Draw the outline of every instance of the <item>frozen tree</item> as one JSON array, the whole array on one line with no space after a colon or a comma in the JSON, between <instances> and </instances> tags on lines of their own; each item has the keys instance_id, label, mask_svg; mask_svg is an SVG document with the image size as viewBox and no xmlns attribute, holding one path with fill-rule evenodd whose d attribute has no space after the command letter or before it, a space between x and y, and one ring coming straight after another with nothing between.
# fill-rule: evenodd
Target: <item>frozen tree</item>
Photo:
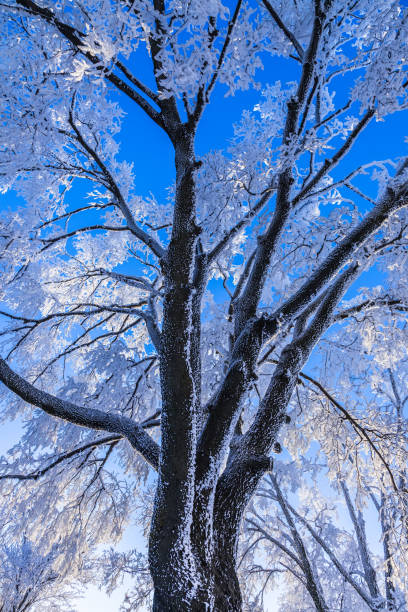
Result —
<instances>
[{"instance_id":1,"label":"frozen tree","mask_svg":"<svg viewBox=\"0 0 408 612\"><path fill-rule=\"evenodd\" d=\"M1 3L1 124L0 175L3 193L17 194L22 205L2 215L0 237L2 306L0 379L4 385L3 419L19 418L23 426L22 439L1 462L2 486L19 516L28 509L33 539L44 532L69 544L66 562L76 576L84 556L92 557L102 543L119 539L131 517L141 509L150 535L148 561L154 587L153 610L241 610L242 600L236 568L238 541L244 512L263 476L273 468L272 460L300 374L315 349L331 340L338 344L355 313L384 312L390 316L407 302L401 276L406 276L408 178L402 133L390 158L373 160L367 147L359 146L367 129L372 138L391 114L407 109L407 55L408 13L402 2L391 0L239 0L235 2L184 0L6 0ZM259 90L259 98L231 129L231 138L224 150L202 150L202 117L221 97ZM138 194L138 161L143 155L142 132L173 148L175 180L166 193ZM330 464L360 441L362 425L346 413L353 435L326 436ZM384 265L377 291L368 297L360 275ZM315 436L318 425L303 428L294 421L290 429L293 442ZM383 468L387 487L393 475L375 441L364 439ZM129 120L140 127L137 137L126 128ZM290 75L287 84L276 79L276 73ZM149 490L154 481L156 488L153 504Z\"/></svg>"},{"instance_id":2,"label":"frozen tree","mask_svg":"<svg viewBox=\"0 0 408 612\"><path fill-rule=\"evenodd\" d=\"M246 519L247 540L243 550L244 575L251 609L264 602L265 594L271 587L284 583L285 591L281 610L294 610L344 611L352 609L377 611L386 610L394 612L406 609L407 575L406 545L399 546L399 537L395 538L399 518L396 504L388 504L382 489L374 484L367 485L365 490L357 489L353 497L347 484L340 476L336 484L344 497L342 506L332 489L330 499L319 494L323 480L320 473L320 485L315 475L312 486L294 489L294 479L287 476L287 465L277 477L271 474L264 481ZM375 518L380 526L380 539L369 542L366 525L375 523ZM300 508L295 508L296 501L289 501L290 496L296 500L295 492L301 499ZM362 492L370 497L371 504L362 504ZM345 512L352 529L346 529ZM282 483L291 488L283 493Z\"/></svg>"},{"instance_id":3,"label":"frozen tree","mask_svg":"<svg viewBox=\"0 0 408 612\"><path fill-rule=\"evenodd\" d=\"M262 481L245 517L246 537L242 543L241 571L245 576L250 605L261 604L267 591L284 580L286 588L281 610L405 610L407 606L408 583L407 514L406 482L408 457L407 419L404 415L404 407L408 399L406 393L406 326L403 320L405 308L398 304L399 313L387 321L384 311L363 312L354 308L354 317L348 324L345 346L341 344L341 337L331 337L320 376L328 380L325 386L301 371L296 395L291 402L292 414L296 414L297 428L302 430L303 442L288 428L282 441L291 454ZM347 408L339 403L332 389L341 380L340 392L347 401ZM311 454L308 446L312 440L320 446ZM371 338L368 344L365 324L370 326ZM341 451L333 454L336 436ZM304 434L310 426L315 429L315 435ZM343 358L347 346L347 363ZM356 433L359 440L350 440Z\"/></svg>"},{"instance_id":4,"label":"frozen tree","mask_svg":"<svg viewBox=\"0 0 408 612\"><path fill-rule=\"evenodd\" d=\"M41 606L41 610L72 610L70 603L75 593L67 588L60 570L62 563L62 551L56 542L47 554L35 548L27 537L23 537L18 543L12 544L7 543L7 537L2 534L1 546L0 593L0 612L23 612L31 609L35 606Z\"/></svg>"}]
</instances>

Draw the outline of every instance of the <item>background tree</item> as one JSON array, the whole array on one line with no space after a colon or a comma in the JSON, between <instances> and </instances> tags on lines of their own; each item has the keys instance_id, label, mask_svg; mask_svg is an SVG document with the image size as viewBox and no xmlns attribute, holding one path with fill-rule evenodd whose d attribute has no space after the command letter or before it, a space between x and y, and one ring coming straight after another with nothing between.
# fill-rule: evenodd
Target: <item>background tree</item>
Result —
<instances>
[{"instance_id":1,"label":"background tree","mask_svg":"<svg viewBox=\"0 0 408 612\"><path fill-rule=\"evenodd\" d=\"M1 612L22 612L32 609L34 605L44 610L72 610L71 604L76 593L73 589L69 589L64 579L64 570L63 549L56 542L48 553L44 554L43 550L35 549L29 539L25 536L16 544L7 544L7 536L2 535L0 582L1 593L0 608ZM74 577L70 576L71 583Z\"/></svg>"},{"instance_id":2,"label":"background tree","mask_svg":"<svg viewBox=\"0 0 408 612\"><path fill-rule=\"evenodd\" d=\"M387 314L381 306L365 312L351 304L337 316L354 313L348 320L347 331L327 339L328 345L320 347L320 382L302 371L291 404L294 425L286 430L282 442L289 454L277 467L277 473L264 478L246 516L247 540L242 543L241 570L252 583L250 600L260 602L270 588L283 580L292 593L282 603L282 608L336 610L404 610L407 606L407 512L406 501L407 422L403 412L406 401L406 326L404 310L400 302ZM366 298L373 302L376 289L366 291ZM312 440L319 445L311 453L309 446ZM341 404L337 398L340 392L348 404ZM315 433L303 435L311 427ZM403 296L401 285L399 295Z\"/></svg>"},{"instance_id":3,"label":"background tree","mask_svg":"<svg viewBox=\"0 0 408 612\"><path fill-rule=\"evenodd\" d=\"M379 161L354 156L365 129L406 107L407 11L399 1L294 0L290 2L206 2L100 0L49 2L14 0L2 3L2 127L1 174L4 192L15 190L25 204L3 216L1 238L3 322L0 379L8 389L3 418L25 415L23 438L2 466L5 489L27 479L33 486L17 487L19 503L29 503L32 528L46 521L71 542L72 569L101 542L119 538L140 494L149 486L149 467L159 473L149 534L149 565L154 585L154 610L240 610L242 600L235 567L242 516L263 475L272 469L271 451L287 418L288 406L302 369L317 343L335 335L352 314L338 306L347 292L358 296L354 308L361 312L402 303L404 297L390 294L388 277L399 276L405 265L408 163L398 142L393 158ZM137 195L137 156L131 150L144 144L124 126L124 105L134 121L151 121L153 138L167 138L174 153L174 179L167 198ZM258 105L243 114L226 149L199 151L204 114L222 87L228 95L255 87L257 74L263 79ZM361 274L376 267L379 259L387 262L382 285L373 301L358 293ZM280 65L292 78L282 87L273 70ZM118 146L129 138L129 160ZM316 434L300 428L299 436Z\"/></svg>"}]
</instances>

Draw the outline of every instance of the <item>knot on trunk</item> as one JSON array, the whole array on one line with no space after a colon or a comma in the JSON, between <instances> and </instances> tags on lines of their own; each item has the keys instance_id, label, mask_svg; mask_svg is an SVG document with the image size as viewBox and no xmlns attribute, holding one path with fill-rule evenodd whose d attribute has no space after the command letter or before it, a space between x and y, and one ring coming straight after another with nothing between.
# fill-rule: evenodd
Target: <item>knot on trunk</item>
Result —
<instances>
[{"instance_id":1,"label":"knot on trunk","mask_svg":"<svg viewBox=\"0 0 408 612\"><path fill-rule=\"evenodd\" d=\"M271 472L273 469L273 458L266 455L253 455L247 458L246 465L247 469L254 472Z\"/></svg>"}]
</instances>

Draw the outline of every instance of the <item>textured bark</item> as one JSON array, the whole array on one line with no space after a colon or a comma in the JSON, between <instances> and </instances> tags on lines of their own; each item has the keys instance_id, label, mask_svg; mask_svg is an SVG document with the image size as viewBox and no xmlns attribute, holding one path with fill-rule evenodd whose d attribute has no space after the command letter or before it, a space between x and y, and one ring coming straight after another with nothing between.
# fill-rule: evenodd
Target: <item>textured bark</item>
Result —
<instances>
[{"instance_id":1,"label":"textured bark","mask_svg":"<svg viewBox=\"0 0 408 612\"><path fill-rule=\"evenodd\" d=\"M192 279L196 253L197 231L194 222L195 195L194 174L196 170L193 149L193 136L187 129L181 129L177 141L175 160L177 174L175 210L172 235L164 266L166 274L165 296L163 310L162 343L160 365L162 396L162 418L161 422L162 438L159 477L150 538L150 561L155 587L161 594L158 599L169 596L169 592L162 592L164 587L168 590L167 577L172 575L175 567L184 568L184 578L172 587L179 600L183 596L190 602L194 588L194 579L198 571L195 560L190 551L190 519L193 509L194 487L194 470L197 430L197 404L196 381L191 365L191 352L195 347L192 302L193 292Z\"/></svg>"}]
</instances>

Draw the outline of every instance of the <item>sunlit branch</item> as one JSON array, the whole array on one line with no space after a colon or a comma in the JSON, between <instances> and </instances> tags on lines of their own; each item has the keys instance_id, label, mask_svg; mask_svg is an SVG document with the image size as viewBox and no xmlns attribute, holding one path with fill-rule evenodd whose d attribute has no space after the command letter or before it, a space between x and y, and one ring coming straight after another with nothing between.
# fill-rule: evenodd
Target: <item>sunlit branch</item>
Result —
<instances>
[{"instance_id":1,"label":"sunlit branch","mask_svg":"<svg viewBox=\"0 0 408 612\"><path fill-rule=\"evenodd\" d=\"M52 10L40 6L31 0L16 0L16 3L23 8L29 13L39 17L57 29L71 44L75 50L83 55L94 65L100 66L101 62L99 58L83 48L84 35L76 29L60 21L55 15ZM103 68L98 68L104 72L104 77L113 84L116 88L124 93L141 107L150 118L160 127L166 131L162 118L160 113L156 111L146 99L133 89L124 81L112 72L108 71ZM146 94L148 90L144 85L142 91ZM130 72L125 76L129 79ZM139 89L141 83L137 81ZM121 63L120 70L124 67Z\"/></svg>"},{"instance_id":2,"label":"sunlit branch","mask_svg":"<svg viewBox=\"0 0 408 612\"><path fill-rule=\"evenodd\" d=\"M300 59L303 60L304 51L302 47L294 35L285 25L281 19L278 14L268 0L262 0L262 2L265 7L274 20L277 25L283 32L290 42L291 42L298 54Z\"/></svg>"}]
</instances>

